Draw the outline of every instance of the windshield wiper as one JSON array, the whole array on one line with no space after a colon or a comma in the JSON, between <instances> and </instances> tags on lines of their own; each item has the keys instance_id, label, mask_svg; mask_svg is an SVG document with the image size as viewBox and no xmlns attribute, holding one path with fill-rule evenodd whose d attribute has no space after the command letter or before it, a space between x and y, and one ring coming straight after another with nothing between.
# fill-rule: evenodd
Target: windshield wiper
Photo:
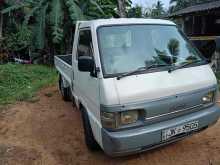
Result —
<instances>
[{"instance_id":1,"label":"windshield wiper","mask_svg":"<svg viewBox=\"0 0 220 165\"><path fill-rule=\"evenodd\" d=\"M169 66L171 65L165 64L154 64L147 66L138 68L135 70L121 74L122 75L117 76L117 80L120 80L121 78L129 76L140 72L146 71L150 69L160 67Z\"/></svg>"},{"instance_id":2,"label":"windshield wiper","mask_svg":"<svg viewBox=\"0 0 220 165\"><path fill-rule=\"evenodd\" d=\"M181 65L175 67L175 66L169 69L168 72L170 73L174 71L185 67L192 64L196 64L201 62L203 61L197 60L196 61L188 62Z\"/></svg>"}]
</instances>

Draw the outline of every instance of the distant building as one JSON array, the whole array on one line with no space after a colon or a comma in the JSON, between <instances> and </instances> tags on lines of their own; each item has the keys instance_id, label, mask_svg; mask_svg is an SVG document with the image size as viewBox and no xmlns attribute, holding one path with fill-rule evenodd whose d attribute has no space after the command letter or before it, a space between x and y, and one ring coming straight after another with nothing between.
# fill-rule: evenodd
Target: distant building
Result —
<instances>
[{"instance_id":1,"label":"distant building","mask_svg":"<svg viewBox=\"0 0 220 165\"><path fill-rule=\"evenodd\" d=\"M197 5L185 8L174 13L168 16L170 18L174 19L177 23L183 30L188 36L220 36L220 1L213 1L215 2L211 2Z\"/></svg>"},{"instance_id":2,"label":"distant building","mask_svg":"<svg viewBox=\"0 0 220 165\"><path fill-rule=\"evenodd\" d=\"M212 67L213 67L215 71L220 71L220 0L217 1L200 4L193 6L188 7L171 14L168 17L176 22L179 26L185 33L195 44L205 57L211 59L212 63Z\"/></svg>"}]
</instances>

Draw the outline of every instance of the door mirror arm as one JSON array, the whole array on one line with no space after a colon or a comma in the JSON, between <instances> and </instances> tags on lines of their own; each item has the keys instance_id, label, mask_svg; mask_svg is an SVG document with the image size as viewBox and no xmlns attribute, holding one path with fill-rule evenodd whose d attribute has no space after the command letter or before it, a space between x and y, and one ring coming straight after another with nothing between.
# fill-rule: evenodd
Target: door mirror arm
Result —
<instances>
[{"instance_id":1,"label":"door mirror arm","mask_svg":"<svg viewBox=\"0 0 220 165\"><path fill-rule=\"evenodd\" d=\"M99 71L100 73L100 68L99 67L95 67L93 72L90 72L90 76L93 77L97 78L98 76Z\"/></svg>"}]
</instances>

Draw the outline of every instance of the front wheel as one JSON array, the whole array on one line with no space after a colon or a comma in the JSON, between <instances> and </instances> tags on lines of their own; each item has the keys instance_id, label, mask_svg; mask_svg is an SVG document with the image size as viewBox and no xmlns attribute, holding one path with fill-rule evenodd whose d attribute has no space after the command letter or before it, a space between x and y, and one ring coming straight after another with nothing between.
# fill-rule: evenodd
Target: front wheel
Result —
<instances>
[{"instance_id":1,"label":"front wheel","mask_svg":"<svg viewBox=\"0 0 220 165\"><path fill-rule=\"evenodd\" d=\"M94 137L92 129L90 123L87 112L86 111L82 106L81 111L82 116L84 131L85 141L88 148L88 149L92 151L99 150L100 148Z\"/></svg>"},{"instance_id":2,"label":"front wheel","mask_svg":"<svg viewBox=\"0 0 220 165\"><path fill-rule=\"evenodd\" d=\"M64 87L62 76L60 74L59 79L59 87L62 97L64 101L70 101L71 99L71 94L70 89L71 88L67 87L68 88Z\"/></svg>"}]
</instances>

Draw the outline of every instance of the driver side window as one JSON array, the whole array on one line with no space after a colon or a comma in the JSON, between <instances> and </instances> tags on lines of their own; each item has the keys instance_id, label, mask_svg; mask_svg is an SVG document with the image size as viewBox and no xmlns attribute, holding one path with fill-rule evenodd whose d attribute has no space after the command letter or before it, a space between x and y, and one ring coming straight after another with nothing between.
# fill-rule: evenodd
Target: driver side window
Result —
<instances>
[{"instance_id":1,"label":"driver side window","mask_svg":"<svg viewBox=\"0 0 220 165\"><path fill-rule=\"evenodd\" d=\"M92 43L92 39L91 32L90 30L81 30L79 33L79 40L77 50L77 59L81 56L88 56L93 57Z\"/></svg>"}]
</instances>

